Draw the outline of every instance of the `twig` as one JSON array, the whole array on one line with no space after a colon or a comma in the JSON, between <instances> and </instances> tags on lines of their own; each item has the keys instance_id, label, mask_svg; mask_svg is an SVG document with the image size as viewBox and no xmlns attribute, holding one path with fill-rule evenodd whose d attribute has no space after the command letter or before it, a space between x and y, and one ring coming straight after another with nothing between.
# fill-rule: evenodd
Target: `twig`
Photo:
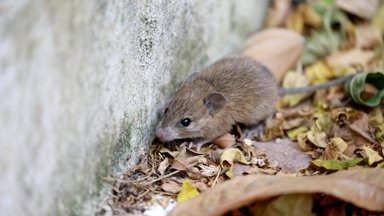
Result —
<instances>
[{"instance_id":1,"label":"twig","mask_svg":"<svg viewBox=\"0 0 384 216\"><path fill-rule=\"evenodd\" d=\"M147 186L152 184L163 179L171 176L176 174L180 172L180 170L177 170L173 172L163 176L157 179L155 179L149 182L142 185L140 186Z\"/></svg>"},{"instance_id":2,"label":"twig","mask_svg":"<svg viewBox=\"0 0 384 216\"><path fill-rule=\"evenodd\" d=\"M138 200L144 196L149 192L151 191L147 189L146 190L146 191L141 194L137 197L136 196L135 200Z\"/></svg>"},{"instance_id":3,"label":"twig","mask_svg":"<svg viewBox=\"0 0 384 216\"><path fill-rule=\"evenodd\" d=\"M213 187L214 187L217 182L218 178L219 177L221 173L221 169L223 168L219 167L219 171L215 178L215 179L212 185L210 186Z\"/></svg>"}]
</instances>

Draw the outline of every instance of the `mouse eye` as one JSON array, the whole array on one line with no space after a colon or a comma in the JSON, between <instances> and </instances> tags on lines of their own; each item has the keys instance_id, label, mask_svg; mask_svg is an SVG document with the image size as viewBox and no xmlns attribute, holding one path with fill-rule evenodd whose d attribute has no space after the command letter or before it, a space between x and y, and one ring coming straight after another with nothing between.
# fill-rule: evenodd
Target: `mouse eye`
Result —
<instances>
[{"instance_id":1,"label":"mouse eye","mask_svg":"<svg viewBox=\"0 0 384 216\"><path fill-rule=\"evenodd\" d=\"M164 110L164 114L166 114L168 111L168 107Z\"/></svg>"},{"instance_id":2,"label":"mouse eye","mask_svg":"<svg viewBox=\"0 0 384 216\"><path fill-rule=\"evenodd\" d=\"M191 121L191 119L189 118L186 118L182 119L180 123L181 123L182 126L187 127L190 125Z\"/></svg>"}]
</instances>

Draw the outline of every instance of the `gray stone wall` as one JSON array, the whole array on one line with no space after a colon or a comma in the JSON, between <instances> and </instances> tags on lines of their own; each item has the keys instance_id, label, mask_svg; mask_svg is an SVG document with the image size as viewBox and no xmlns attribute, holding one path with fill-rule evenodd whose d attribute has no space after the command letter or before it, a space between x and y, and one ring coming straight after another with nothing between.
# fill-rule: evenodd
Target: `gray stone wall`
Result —
<instances>
[{"instance_id":1,"label":"gray stone wall","mask_svg":"<svg viewBox=\"0 0 384 216\"><path fill-rule=\"evenodd\" d=\"M159 109L180 81L188 74L238 47L242 40L261 26L268 1L179 0L175 1L147 0L140 1L128 0L82 0L51 1L47 0L1 0L0 5L0 202L0 215L84 215L84 202L98 197L101 185L99 177L125 170L135 164L151 143ZM92 212L93 208L88 206L88 212Z\"/></svg>"}]
</instances>

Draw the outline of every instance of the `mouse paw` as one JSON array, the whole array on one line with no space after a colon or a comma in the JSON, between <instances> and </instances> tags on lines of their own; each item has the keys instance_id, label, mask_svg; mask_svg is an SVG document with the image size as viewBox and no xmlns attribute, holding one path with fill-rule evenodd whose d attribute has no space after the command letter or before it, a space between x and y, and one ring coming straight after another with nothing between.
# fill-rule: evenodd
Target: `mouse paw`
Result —
<instances>
[{"instance_id":1,"label":"mouse paw","mask_svg":"<svg viewBox=\"0 0 384 216\"><path fill-rule=\"evenodd\" d=\"M196 151L198 151L198 153L201 149L203 145L207 143L206 141L199 141L201 142L193 143L194 148L195 147L196 147Z\"/></svg>"}]
</instances>

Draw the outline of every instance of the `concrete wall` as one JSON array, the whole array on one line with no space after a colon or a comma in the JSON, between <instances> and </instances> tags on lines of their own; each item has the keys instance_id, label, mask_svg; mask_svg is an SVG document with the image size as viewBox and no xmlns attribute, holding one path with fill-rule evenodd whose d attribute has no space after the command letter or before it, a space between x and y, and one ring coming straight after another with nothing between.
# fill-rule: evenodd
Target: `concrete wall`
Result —
<instances>
[{"instance_id":1,"label":"concrete wall","mask_svg":"<svg viewBox=\"0 0 384 216\"><path fill-rule=\"evenodd\" d=\"M232 50L240 44L244 38L260 27L268 1L202 0L193 1L189 0L166 1L146 0L139 1L129 0L81 0L52 1L48 0L2 0L0 4L0 201L0 215L52 215L87 214L95 209L91 206L85 214L84 202L99 197L100 176L122 171L135 164L140 156L150 145L157 118L157 112L174 88L186 75Z\"/></svg>"}]
</instances>

